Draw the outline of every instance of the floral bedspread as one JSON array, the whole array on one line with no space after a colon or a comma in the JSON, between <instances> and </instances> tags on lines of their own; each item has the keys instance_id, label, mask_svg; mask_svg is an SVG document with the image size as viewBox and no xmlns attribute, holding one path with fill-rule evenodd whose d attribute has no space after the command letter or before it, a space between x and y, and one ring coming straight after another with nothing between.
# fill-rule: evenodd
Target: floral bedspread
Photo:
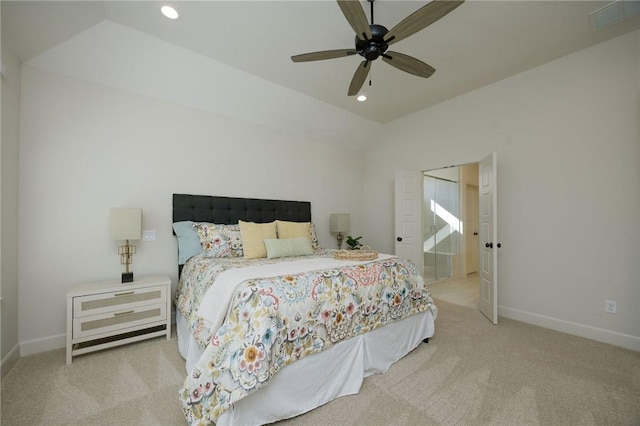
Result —
<instances>
[{"instance_id":1,"label":"floral bedspread","mask_svg":"<svg viewBox=\"0 0 640 426\"><path fill-rule=\"evenodd\" d=\"M301 358L327 349L335 344L391 322L430 309L436 312L435 306L420 274L412 262L392 257L391 258L352 265L282 276L246 280L235 288L225 319L217 330L209 330L189 308L197 305L206 290L182 281L176 297L176 306L187 318L200 344L205 344L203 355L195 365L179 393L185 417L190 424L205 424L215 422L220 415L234 403L265 385L283 367ZM220 262L212 273L198 261L190 262L185 268L193 268L189 279L208 274L215 275L226 269L238 266L237 262Z\"/></svg>"},{"instance_id":2,"label":"floral bedspread","mask_svg":"<svg viewBox=\"0 0 640 426\"><path fill-rule=\"evenodd\" d=\"M273 259L260 258L254 259L246 259L242 257L233 257L213 258L202 254L194 257L184 265L177 291L174 299L176 307L187 321L189 329L199 346L201 351L205 349L213 334L212 327L221 325L213 323L207 318L203 316L198 308L201 304L207 292L221 273L228 270L271 264L277 264L303 258L308 258L309 256L288 257ZM332 252L323 250L316 251L315 257L332 257Z\"/></svg>"}]
</instances>

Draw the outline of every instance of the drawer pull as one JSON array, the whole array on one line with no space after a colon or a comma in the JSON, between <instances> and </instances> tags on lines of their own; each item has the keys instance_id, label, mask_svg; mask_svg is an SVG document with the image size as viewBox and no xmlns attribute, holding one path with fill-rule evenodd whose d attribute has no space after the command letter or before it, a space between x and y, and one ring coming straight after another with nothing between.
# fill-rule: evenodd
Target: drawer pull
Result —
<instances>
[{"instance_id":1,"label":"drawer pull","mask_svg":"<svg viewBox=\"0 0 640 426\"><path fill-rule=\"evenodd\" d=\"M114 313L114 316L119 316L133 313L134 311L135 310L131 310L127 311Z\"/></svg>"},{"instance_id":2,"label":"drawer pull","mask_svg":"<svg viewBox=\"0 0 640 426\"><path fill-rule=\"evenodd\" d=\"M114 296L120 296L134 294L134 292L132 289L131 291L127 291L118 293L115 293Z\"/></svg>"}]
</instances>

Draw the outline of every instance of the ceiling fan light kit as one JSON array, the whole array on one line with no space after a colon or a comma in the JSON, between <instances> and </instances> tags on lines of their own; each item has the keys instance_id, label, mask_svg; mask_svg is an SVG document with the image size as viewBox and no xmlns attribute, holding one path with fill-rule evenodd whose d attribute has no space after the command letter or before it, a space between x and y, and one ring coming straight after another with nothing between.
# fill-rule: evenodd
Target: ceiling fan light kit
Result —
<instances>
[{"instance_id":1,"label":"ceiling fan light kit","mask_svg":"<svg viewBox=\"0 0 640 426\"><path fill-rule=\"evenodd\" d=\"M428 78L436 71L433 67L411 56L397 52L387 50L390 45L402 40L420 31L443 17L462 4L464 0L456 1L434 0L414 12L390 30L383 26L373 23L373 6L374 0L368 0L371 4L371 23L368 22L363 8L359 0L336 0L344 16L356 34L354 49L343 49L320 51L291 56L292 62L304 62L331 59L350 56L357 54L364 58L353 75L348 91L348 96L353 96L358 94L370 71L372 62L381 57L383 61L403 71L419 77Z\"/></svg>"}]
</instances>

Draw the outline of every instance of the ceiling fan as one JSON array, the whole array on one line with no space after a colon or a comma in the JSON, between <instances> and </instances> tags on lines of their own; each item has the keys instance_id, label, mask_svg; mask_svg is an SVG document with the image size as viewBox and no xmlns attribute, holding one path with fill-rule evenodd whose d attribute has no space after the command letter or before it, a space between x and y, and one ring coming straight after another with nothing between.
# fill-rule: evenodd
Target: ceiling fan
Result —
<instances>
[{"instance_id":1,"label":"ceiling fan","mask_svg":"<svg viewBox=\"0 0 640 426\"><path fill-rule=\"evenodd\" d=\"M387 50L390 45L402 40L434 23L462 4L465 0L455 1L433 0L407 17L390 30L381 25L374 24L373 15L373 6L374 0L368 0L371 4L371 24L368 23L364 10L359 0L336 0L346 19L356 33L355 48L349 49L328 50L295 55L291 57L293 62L304 62L337 58L360 54L364 59L356 70L349 87L348 96L356 95L360 90L366 79L371 67L370 63L380 57L387 63L405 72L421 77L428 78L436 71L433 67L413 57L397 52Z\"/></svg>"}]
</instances>

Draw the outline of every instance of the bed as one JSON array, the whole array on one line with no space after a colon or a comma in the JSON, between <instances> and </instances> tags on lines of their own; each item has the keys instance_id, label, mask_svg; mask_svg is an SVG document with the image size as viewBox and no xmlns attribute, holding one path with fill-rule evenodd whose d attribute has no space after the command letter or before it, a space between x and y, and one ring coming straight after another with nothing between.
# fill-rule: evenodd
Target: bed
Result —
<instances>
[{"instance_id":1,"label":"bed","mask_svg":"<svg viewBox=\"0 0 640 426\"><path fill-rule=\"evenodd\" d=\"M187 422L194 424L243 425L264 424L299 415L341 396L358 393L365 376L386 372L391 365L433 335L437 310L419 273L411 262L383 253L375 260L355 261L334 259L335 252L317 247L310 202L173 194L173 228L178 240L180 278L175 298L179 350L185 361L187 375L179 396Z\"/></svg>"}]
</instances>

